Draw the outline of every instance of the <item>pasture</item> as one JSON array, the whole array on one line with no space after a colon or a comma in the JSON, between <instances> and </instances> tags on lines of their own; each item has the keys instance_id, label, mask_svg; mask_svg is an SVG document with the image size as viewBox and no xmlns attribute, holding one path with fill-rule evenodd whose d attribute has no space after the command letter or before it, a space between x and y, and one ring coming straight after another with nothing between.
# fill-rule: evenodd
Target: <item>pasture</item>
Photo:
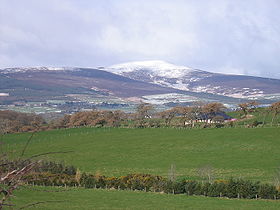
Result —
<instances>
[{"instance_id":1,"label":"pasture","mask_svg":"<svg viewBox=\"0 0 280 210\"><path fill-rule=\"evenodd\" d=\"M59 201L57 202L42 203L38 205L33 206L27 209L50 209L54 210L63 209L140 209L186 209L213 209L217 210L230 209L244 209L248 210L263 209L271 210L280 208L280 202L272 200L254 200L238 199L214 198L199 196L174 195L170 194L150 193L141 192L121 191L114 190L88 189L69 188L65 190L62 188L52 187L44 188L40 187L32 188L31 189L23 187L21 190L17 191L16 196L13 200L17 207L23 206L34 203L44 201Z\"/></svg>"},{"instance_id":2,"label":"pasture","mask_svg":"<svg viewBox=\"0 0 280 210\"><path fill-rule=\"evenodd\" d=\"M201 179L198 175L197 170L202 167L209 165L214 169L213 175L216 179L241 178L271 183L276 169L280 166L280 128L247 128L195 129L153 128L140 129L120 128L94 128L85 127L77 128L56 130L40 132L35 134L27 148L25 155L27 157L37 154L48 152L73 151L65 154L54 154L40 157L46 159L60 161L66 164L75 166L83 172L87 172L96 173L108 176L117 176L126 175L130 173L147 173L158 175L167 176L171 164L176 165L176 173L177 177L188 177L191 179ZM3 148L7 151L12 151L11 155L19 154L28 140L30 133L24 133L22 134L11 134L3 137L5 143Z\"/></svg>"}]
</instances>

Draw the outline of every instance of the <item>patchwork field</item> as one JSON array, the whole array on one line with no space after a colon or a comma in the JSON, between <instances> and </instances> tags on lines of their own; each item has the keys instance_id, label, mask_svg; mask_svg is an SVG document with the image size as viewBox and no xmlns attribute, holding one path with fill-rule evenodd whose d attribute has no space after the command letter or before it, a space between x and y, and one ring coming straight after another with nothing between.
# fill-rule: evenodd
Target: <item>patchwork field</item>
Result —
<instances>
[{"instance_id":1,"label":"patchwork field","mask_svg":"<svg viewBox=\"0 0 280 210\"><path fill-rule=\"evenodd\" d=\"M280 128L233 128L211 129L173 129L169 128L139 129L113 128L73 128L75 129L56 130L36 133L29 145L26 152L26 157L45 152L74 151L66 154L55 154L44 157L46 159L61 161L77 167L83 172L99 173L109 176L115 176L126 175L130 173L147 173L158 175L167 176L171 164L176 165L176 174L178 177L182 176L194 179L200 179L197 173L197 169L210 164L214 169L214 175L216 179L241 178L266 182L272 182L276 167L280 166ZM29 137L30 133L13 134L4 136L5 150L14 151L13 155L21 151Z\"/></svg>"}]
</instances>

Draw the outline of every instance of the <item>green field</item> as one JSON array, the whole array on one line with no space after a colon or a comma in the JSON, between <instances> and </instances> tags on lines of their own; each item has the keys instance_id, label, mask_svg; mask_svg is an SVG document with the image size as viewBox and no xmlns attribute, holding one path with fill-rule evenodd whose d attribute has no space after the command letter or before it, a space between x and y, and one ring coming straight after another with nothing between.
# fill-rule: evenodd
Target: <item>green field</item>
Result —
<instances>
[{"instance_id":1,"label":"green field","mask_svg":"<svg viewBox=\"0 0 280 210\"><path fill-rule=\"evenodd\" d=\"M109 176L118 175L126 175L130 173L148 173L167 176L170 165L175 163L177 176L188 177L192 179L201 179L197 174L197 169L206 165L211 165L215 171L215 179L242 178L271 183L276 168L280 166L280 128L248 128L192 129L157 128L145 129L111 128L78 128L47 131L36 133L32 139L26 151L25 157L45 152L68 151L74 151L66 154L55 154L42 157L46 159L60 161L76 166L82 171L103 174ZM22 187L16 194L12 201L19 207L31 203L43 201L64 201L60 202L44 203L31 208L46 209L170 209L280 209L280 202L276 201L216 198L193 196L110 190L100 190L77 188L68 188L64 191L60 192L63 188L51 187L40 187L30 188ZM4 150L10 151L13 156L21 152L31 133L22 134L12 134L4 136Z\"/></svg>"},{"instance_id":2,"label":"green field","mask_svg":"<svg viewBox=\"0 0 280 210\"><path fill-rule=\"evenodd\" d=\"M26 153L26 157L40 153L58 151L74 151L67 154L62 154L50 155L43 158L53 160L62 161L68 164L74 165L84 172L100 173L109 176L114 176L126 175L129 173L147 173L158 175L167 176L168 170L171 164L175 164L177 176L189 177L192 179L199 179L197 173L197 169L206 165L211 165L214 169L215 179L242 178L267 182L271 182L276 168L280 166L280 128L233 128L211 129L179 129L165 128L143 129L109 128L74 128L76 129L56 130L37 133L31 141ZM30 135L29 133L22 134L13 134L4 136L5 148L10 151L16 151L20 152Z\"/></svg>"},{"instance_id":3,"label":"green field","mask_svg":"<svg viewBox=\"0 0 280 210\"><path fill-rule=\"evenodd\" d=\"M63 201L61 202L53 202L40 204L27 209L50 209L54 210L59 209L154 209L217 209L244 209L248 210L263 209L271 210L280 208L280 202L271 200L253 200L237 199L213 198L198 196L175 195L154 193L136 192L127 191L105 190L82 189L68 188L65 192L63 188L55 188L47 187L49 188L35 187L28 190L24 188L16 192L16 196L13 200L14 204L18 207L37 202L44 201Z\"/></svg>"}]
</instances>

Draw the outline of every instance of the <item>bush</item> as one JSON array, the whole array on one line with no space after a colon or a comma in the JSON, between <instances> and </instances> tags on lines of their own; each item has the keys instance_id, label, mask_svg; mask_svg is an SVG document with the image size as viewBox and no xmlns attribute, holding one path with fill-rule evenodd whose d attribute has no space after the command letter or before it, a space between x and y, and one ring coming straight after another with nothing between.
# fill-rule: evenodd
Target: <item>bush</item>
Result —
<instances>
[{"instance_id":1,"label":"bush","mask_svg":"<svg viewBox=\"0 0 280 210\"><path fill-rule=\"evenodd\" d=\"M52 161L44 161L40 163L35 169L36 172L49 172L55 174L60 174L75 175L77 170L74 166L65 166L65 165L61 163L57 163Z\"/></svg>"},{"instance_id":2,"label":"bush","mask_svg":"<svg viewBox=\"0 0 280 210\"><path fill-rule=\"evenodd\" d=\"M42 185L69 186L81 186L87 188L110 188L126 190L136 190L161 192L177 194L198 195L202 195L212 197L244 198L249 199L259 198L266 199L280 199L280 193L274 186L267 184L260 184L259 182L255 182L239 179L238 180L230 179L229 181L221 180L210 183L209 182L203 183L197 181L184 179L177 181L170 181L160 176L156 176L148 174L130 174L126 176L116 177L108 177L83 173L79 176L79 180L77 180L77 176L66 174L57 174L49 172L36 172L25 177L24 181L30 184Z\"/></svg>"}]
</instances>

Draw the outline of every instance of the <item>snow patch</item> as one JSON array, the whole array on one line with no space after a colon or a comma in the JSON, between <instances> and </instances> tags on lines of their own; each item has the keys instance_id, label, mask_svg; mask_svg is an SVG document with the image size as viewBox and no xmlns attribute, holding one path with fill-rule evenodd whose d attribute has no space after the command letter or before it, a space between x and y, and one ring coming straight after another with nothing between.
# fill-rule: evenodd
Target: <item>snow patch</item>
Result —
<instances>
[{"instance_id":1,"label":"snow patch","mask_svg":"<svg viewBox=\"0 0 280 210\"><path fill-rule=\"evenodd\" d=\"M9 96L9 93L0 93L0 97L3 96Z\"/></svg>"},{"instance_id":2,"label":"snow patch","mask_svg":"<svg viewBox=\"0 0 280 210\"><path fill-rule=\"evenodd\" d=\"M160 105L173 102L174 103L178 103L191 102L198 101L198 98L191 96L183 94L173 93L167 93L169 94L164 94L150 95L142 96L143 100L143 102L148 103Z\"/></svg>"},{"instance_id":3,"label":"snow patch","mask_svg":"<svg viewBox=\"0 0 280 210\"><path fill-rule=\"evenodd\" d=\"M22 73L30 71L36 72L37 71L70 71L77 70L77 68L69 67L16 67L12 68L8 68L0 69L0 73L6 74L11 73L16 73L20 72Z\"/></svg>"},{"instance_id":4,"label":"snow patch","mask_svg":"<svg viewBox=\"0 0 280 210\"><path fill-rule=\"evenodd\" d=\"M163 61L157 60L153 60L155 61L141 61L124 63L110 66L104 69L111 71L113 73L120 74L142 70L145 70L151 73L151 77L156 76L164 77L169 78L179 78L184 76L196 70L193 69L188 67L183 66L179 66Z\"/></svg>"}]
</instances>

